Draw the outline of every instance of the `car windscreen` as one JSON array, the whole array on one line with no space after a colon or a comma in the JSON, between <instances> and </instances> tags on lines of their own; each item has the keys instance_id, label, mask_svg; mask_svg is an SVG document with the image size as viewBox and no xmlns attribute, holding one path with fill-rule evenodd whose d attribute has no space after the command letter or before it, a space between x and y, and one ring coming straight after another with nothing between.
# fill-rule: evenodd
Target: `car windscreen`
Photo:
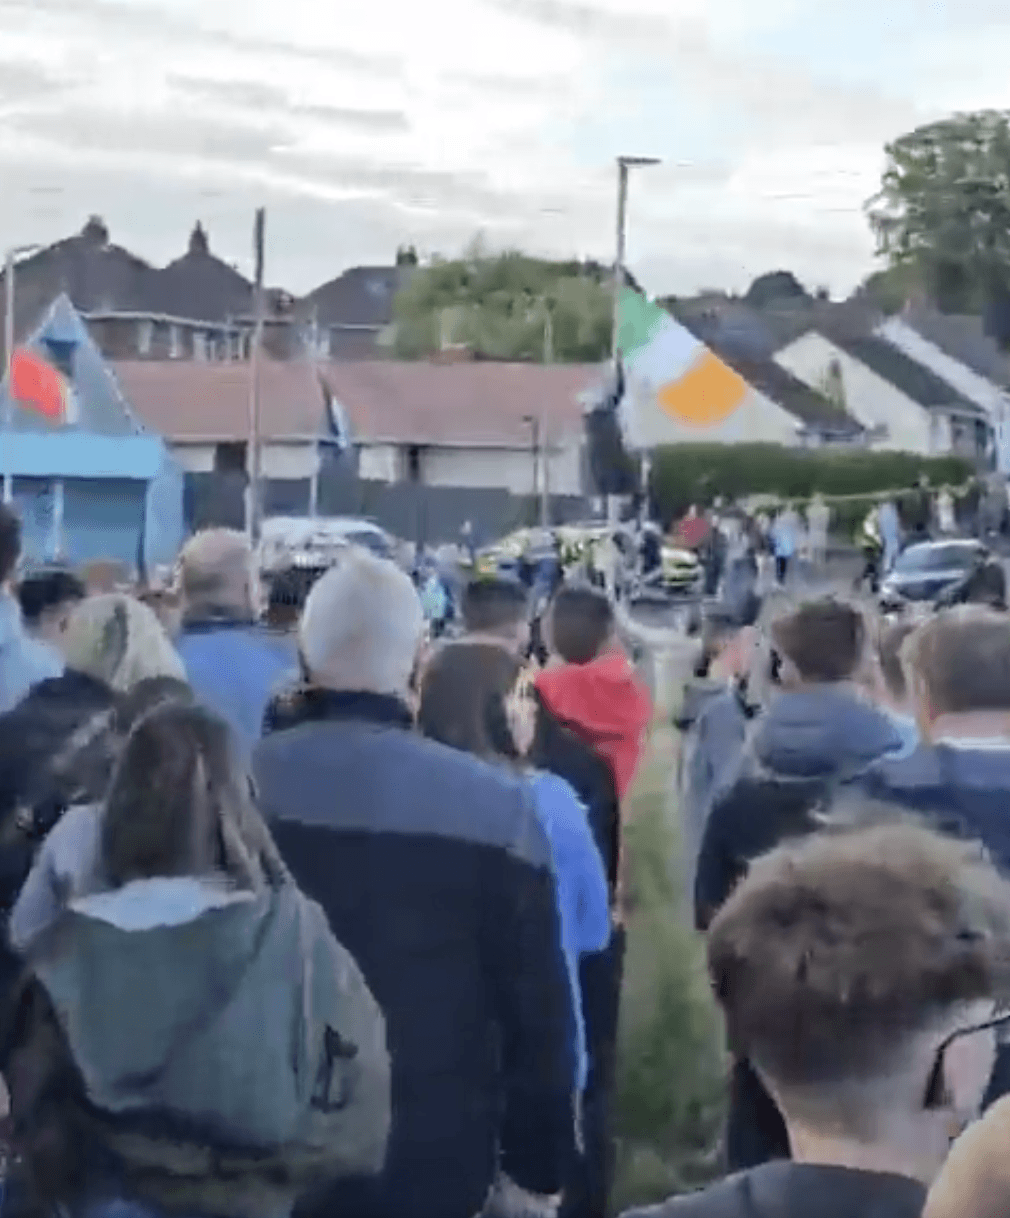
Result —
<instances>
[{"instance_id":1,"label":"car windscreen","mask_svg":"<svg viewBox=\"0 0 1010 1218\"><path fill-rule=\"evenodd\" d=\"M390 548L386 539L382 534L369 530L363 530L346 533L345 540L351 544L360 546L367 549L379 557L386 558L390 556Z\"/></svg>"},{"instance_id":2,"label":"car windscreen","mask_svg":"<svg viewBox=\"0 0 1010 1218\"><path fill-rule=\"evenodd\" d=\"M915 574L956 569L968 570L983 556L979 549L968 544L950 543L944 544L911 547L900 556L895 565L895 571L900 574Z\"/></svg>"}]
</instances>

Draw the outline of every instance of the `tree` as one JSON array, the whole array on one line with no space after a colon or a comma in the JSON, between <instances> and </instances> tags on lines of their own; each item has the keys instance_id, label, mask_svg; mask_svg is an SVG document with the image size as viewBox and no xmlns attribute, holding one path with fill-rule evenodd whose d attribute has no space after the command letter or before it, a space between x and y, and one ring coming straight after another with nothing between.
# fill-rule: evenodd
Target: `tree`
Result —
<instances>
[{"instance_id":1,"label":"tree","mask_svg":"<svg viewBox=\"0 0 1010 1218\"><path fill-rule=\"evenodd\" d=\"M745 303L755 308L763 308L770 304L795 301L800 302L808 301L809 297L805 289L792 272L784 270L779 270L760 275L753 281L744 298Z\"/></svg>"},{"instance_id":2,"label":"tree","mask_svg":"<svg viewBox=\"0 0 1010 1218\"><path fill-rule=\"evenodd\" d=\"M989 110L959 115L917 128L886 146L887 162L880 191L867 203L867 214L877 239L878 250L892 267L913 268L939 307L950 312L978 312L1010 291L1010 112Z\"/></svg>"},{"instance_id":3,"label":"tree","mask_svg":"<svg viewBox=\"0 0 1010 1218\"><path fill-rule=\"evenodd\" d=\"M396 267L406 266L417 267L419 260L415 245L398 247L396 254Z\"/></svg>"},{"instance_id":4,"label":"tree","mask_svg":"<svg viewBox=\"0 0 1010 1218\"><path fill-rule=\"evenodd\" d=\"M466 344L478 355L493 359L540 361L548 357L560 362L596 362L609 354L613 299L604 273L597 274L585 264L551 262L511 251L491 257L477 241L459 259L435 262L416 271L394 300L395 352L402 358L421 358L447 345Z\"/></svg>"}]
</instances>

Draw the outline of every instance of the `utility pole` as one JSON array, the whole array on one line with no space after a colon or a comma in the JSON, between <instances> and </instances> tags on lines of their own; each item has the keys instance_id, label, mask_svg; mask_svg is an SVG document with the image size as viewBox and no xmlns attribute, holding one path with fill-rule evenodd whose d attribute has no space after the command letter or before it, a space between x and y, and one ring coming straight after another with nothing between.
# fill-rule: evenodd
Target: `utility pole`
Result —
<instances>
[{"instance_id":1,"label":"utility pole","mask_svg":"<svg viewBox=\"0 0 1010 1218\"><path fill-rule=\"evenodd\" d=\"M626 221L628 182L628 172L630 168L652 166L660 163L658 158L647 157L619 156L617 160L618 174L617 214L616 223L616 252L613 282L612 357L616 379L620 360L619 335L620 302L624 284L624 275L626 255ZM612 535L618 523L618 497L610 495L607 500L608 531ZM646 457L643 461L643 480L648 477Z\"/></svg>"},{"instance_id":2,"label":"utility pole","mask_svg":"<svg viewBox=\"0 0 1010 1218\"><path fill-rule=\"evenodd\" d=\"M255 215L254 234L254 305L255 315L253 339L250 355L250 393L248 461L248 495L247 528L251 545L255 546L259 541L262 506L261 491L261 468L262 464L261 437L260 365L264 320L264 290L265 208L258 208Z\"/></svg>"}]
</instances>

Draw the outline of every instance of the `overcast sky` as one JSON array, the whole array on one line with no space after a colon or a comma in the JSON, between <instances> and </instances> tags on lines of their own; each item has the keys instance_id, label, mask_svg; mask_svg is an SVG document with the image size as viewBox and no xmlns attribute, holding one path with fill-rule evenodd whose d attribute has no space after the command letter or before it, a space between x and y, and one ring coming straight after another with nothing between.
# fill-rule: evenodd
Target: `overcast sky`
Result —
<instances>
[{"instance_id":1,"label":"overcast sky","mask_svg":"<svg viewBox=\"0 0 1010 1218\"><path fill-rule=\"evenodd\" d=\"M740 289L764 269L792 268L806 283L846 294L872 265L872 244L860 206L878 183L885 141L955 109L1010 105L1009 0L373 0L0 0L0 237L3 245L49 241L80 228L90 212L105 216L113 240L158 263L181 254L194 220L203 219L216 252L249 273L253 208L268 207L268 280L300 293L355 263L389 263L398 244L413 240L422 252L456 253L478 229L492 248L510 245L550 254L613 257L615 155L654 154L665 164L634 175L629 212L629 263L651 292L688 292L707 286Z\"/></svg>"}]
</instances>

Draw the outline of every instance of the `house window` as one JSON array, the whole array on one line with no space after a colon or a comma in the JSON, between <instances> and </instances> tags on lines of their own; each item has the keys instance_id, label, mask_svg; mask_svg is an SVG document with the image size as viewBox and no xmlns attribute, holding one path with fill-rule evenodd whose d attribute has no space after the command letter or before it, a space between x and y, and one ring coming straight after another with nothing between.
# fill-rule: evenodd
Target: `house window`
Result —
<instances>
[{"instance_id":1,"label":"house window","mask_svg":"<svg viewBox=\"0 0 1010 1218\"><path fill-rule=\"evenodd\" d=\"M220 442L215 446L214 463L214 471L218 473L228 473L245 472L247 467L247 445L245 441Z\"/></svg>"},{"instance_id":2,"label":"house window","mask_svg":"<svg viewBox=\"0 0 1010 1218\"><path fill-rule=\"evenodd\" d=\"M176 325L172 324L169 328L169 357L172 359L179 359L182 353L181 348L181 339L180 328Z\"/></svg>"},{"instance_id":3,"label":"house window","mask_svg":"<svg viewBox=\"0 0 1010 1218\"><path fill-rule=\"evenodd\" d=\"M137 333L137 351L139 356L149 356L151 352L153 341L154 326L152 321L146 319L139 322Z\"/></svg>"}]
</instances>

